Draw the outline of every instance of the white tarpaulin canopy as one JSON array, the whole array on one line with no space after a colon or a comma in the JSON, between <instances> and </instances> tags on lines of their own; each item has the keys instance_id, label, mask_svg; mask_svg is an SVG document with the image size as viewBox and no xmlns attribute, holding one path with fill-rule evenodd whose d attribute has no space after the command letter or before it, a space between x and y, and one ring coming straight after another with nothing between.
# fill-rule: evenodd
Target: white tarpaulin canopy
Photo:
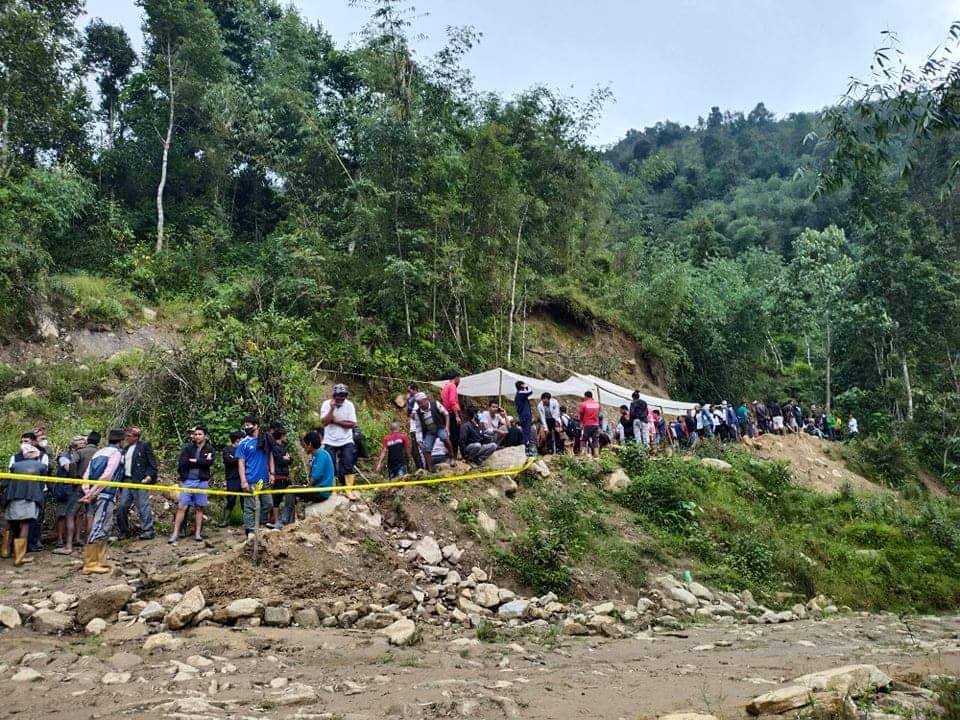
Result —
<instances>
[{"instance_id":1,"label":"white tarpaulin canopy","mask_svg":"<svg viewBox=\"0 0 960 720\"><path fill-rule=\"evenodd\" d=\"M595 397L602 405L613 407L631 404L633 390L596 376L576 373L563 382L558 382L521 375L502 368L495 368L474 375L462 376L458 390L460 394L470 397L493 397L503 395L511 398L515 392L515 383L519 380L527 384L533 392L535 400L542 392L547 392L556 397L565 397L582 398L584 391L592 390ZM694 407L694 403L687 403L648 395L641 393L640 397L644 399L652 409L660 409L665 415L679 415ZM433 381L433 386L442 387L445 381Z\"/></svg>"}]
</instances>

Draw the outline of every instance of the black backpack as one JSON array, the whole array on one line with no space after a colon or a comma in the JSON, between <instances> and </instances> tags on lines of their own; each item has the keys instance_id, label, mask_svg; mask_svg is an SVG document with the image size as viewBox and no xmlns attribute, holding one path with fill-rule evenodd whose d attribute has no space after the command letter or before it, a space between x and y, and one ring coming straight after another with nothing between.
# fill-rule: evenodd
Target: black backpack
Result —
<instances>
[{"instance_id":1,"label":"black backpack","mask_svg":"<svg viewBox=\"0 0 960 720\"><path fill-rule=\"evenodd\" d=\"M580 436L582 430L582 426L579 419L570 416L565 429L567 436L571 439L575 439Z\"/></svg>"}]
</instances>

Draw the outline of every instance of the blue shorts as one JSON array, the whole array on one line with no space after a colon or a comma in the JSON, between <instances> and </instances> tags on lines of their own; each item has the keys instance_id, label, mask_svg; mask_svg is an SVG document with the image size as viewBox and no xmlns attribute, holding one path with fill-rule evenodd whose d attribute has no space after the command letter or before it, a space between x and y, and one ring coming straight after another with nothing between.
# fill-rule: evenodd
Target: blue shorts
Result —
<instances>
[{"instance_id":1,"label":"blue shorts","mask_svg":"<svg viewBox=\"0 0 960 720\"><path fill-rule=\"evenodd\" d=\"M191 488L199 490L209 488L209 483L205 481L186 480L183 484L184 491L179 494L178 507L183 508L191 507L203 508L208 506L208 495L205 493L198 493L190 492Z\"/></svg>"}]
</instances>

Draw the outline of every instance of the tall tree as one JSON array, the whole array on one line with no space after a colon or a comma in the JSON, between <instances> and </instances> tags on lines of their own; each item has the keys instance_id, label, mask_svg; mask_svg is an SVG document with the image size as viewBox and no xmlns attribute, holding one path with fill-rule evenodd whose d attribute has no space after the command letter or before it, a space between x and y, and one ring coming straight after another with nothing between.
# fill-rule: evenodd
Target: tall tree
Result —
<instances>
[{"instance_id":1,"label":"tall tree","mask_svg":"<svg viewBox=\"0 0 960 720\"><path fill-rule=\"evenodd\" d=\"M97 75L96 80L100 93L100 108L107 125L108 146L112 145L117 134L120 97L121 92L137 61L137 56L132 46L128 35L122 27L109 24L98 18L91 21L86 27L83 60L84 64Z\"/></svg>"}]
</instances>

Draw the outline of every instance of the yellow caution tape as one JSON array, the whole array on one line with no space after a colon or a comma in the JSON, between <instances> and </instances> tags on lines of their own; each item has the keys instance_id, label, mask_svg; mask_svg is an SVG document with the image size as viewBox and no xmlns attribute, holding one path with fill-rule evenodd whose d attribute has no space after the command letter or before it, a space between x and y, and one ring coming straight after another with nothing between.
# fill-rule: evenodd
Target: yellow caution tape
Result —
<instances>
[{"instance_id":1,"label":"yellow caution tape","mask_svg":"<svg viewBox=\"0 0 960 720\"><path fill-rule=\"evenodd\" d=\"M536 461L530 457L522 466L508 469L477 471L460 475L426 477L407 480L398 480L349 486L336 485L330 487L296 486L283 489L264 489L262 481L257 483L250 492L225 490L209 488L205 489L184 487L179 485L161 485L98 480L90 480L0 472L0 480L6 479L57 484L82 485L140 490L150 492L165 492L180 493L184 492L217 496L231 496L244 497L248 496L315 493L324 493L375 490L398 487L439 484L494 477L517 475L525 471Z\"/></svg>"}]
</instances>

